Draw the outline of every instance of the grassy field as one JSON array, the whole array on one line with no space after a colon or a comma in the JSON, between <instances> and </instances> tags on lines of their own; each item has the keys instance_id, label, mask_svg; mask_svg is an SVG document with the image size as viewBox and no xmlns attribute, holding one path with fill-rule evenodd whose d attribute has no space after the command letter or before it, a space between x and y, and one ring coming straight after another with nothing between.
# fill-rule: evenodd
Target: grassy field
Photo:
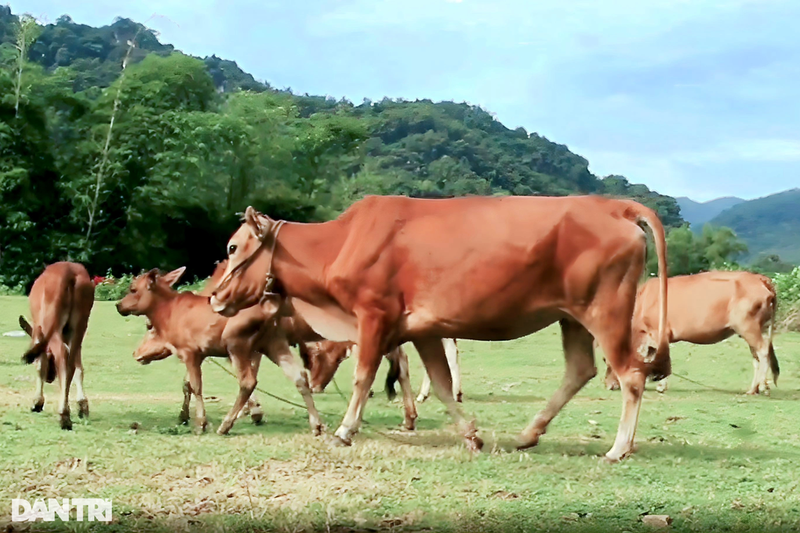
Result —
<instances>
[{"instance_id":1,"label":"grassy field","mask_svg":"<svg viewBox=\"0 0 800 533\"><path fill-rule=\"evenodd\" d=\"M114 524L82 523L25 525L26 530L54 529L118 531L205 530L218 531L273 530L374 531L378 529L456 531L647 531L642 514L670 514L674 531L796 531L800 526L800 334L778 335L775 346L784 373L771 398L743 396L752 376L751 357L743 341L735 339L710 347L674 346L673 370L708 386L701 386L672 377L668 393L660 395L648 384L637 433L638 453L620 465L607 465L598 458L611 447L621 407L618 392L605 391L598 376L557 417L537 449L515 452L514 439L558 386L564 369L557 327L512 343L462 343L464 407L476 416L486 443L485 452L472 457L465 449L440 404L434 398L421 405L417 433L400 432L401 404L388 402L379 383L366 411L367 424L351 448L331 448L325 439L311 437L304 411L260 394L267 416L264 426L240 419L229 436L194 435L189 427L177 426L183 368L175 358L141 367L130 356L144 330L143 318L121 318L109 303L96 303L85 345L86 390L91 406L91 420L80 422L73 404L74 431L60 431L56 415L56 387L47 385L44 413L30 413L34 370L19 361L28 339L0 337L0 529L10 521L12 497L102 497L114 499ZM216 427L235 396L235 380L208 362L204 368L210 422ZM258 387L296 402L300 396L277 368L265 360ZM346 405L333 386L315 399L331 432L338 425ZM28 312L25 298L0 296L0 333L16 329L17 315ZM352 361L345 362L337 377L338 386L349 396ZM412 380L417 388L422 378L418 356L411 352Z\"/></svg>"}]
</instances>

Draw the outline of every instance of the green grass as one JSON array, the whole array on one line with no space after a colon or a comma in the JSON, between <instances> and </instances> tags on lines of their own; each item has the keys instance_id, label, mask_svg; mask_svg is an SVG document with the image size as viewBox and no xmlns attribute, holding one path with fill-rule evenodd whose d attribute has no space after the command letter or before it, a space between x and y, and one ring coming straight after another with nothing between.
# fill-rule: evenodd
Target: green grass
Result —
<instances>
[{"instance_id":1,"label":"green grass","mask_svg":"<svg viewBox=\"0 0 800 533\"><path fill-rule=\"evenodd\" d=\"M183 367L175 358L141 367L130 356L144 330L143 318L121 318L108 302L96 302L83 353L92 419L80 422L73 403L73 432L58 429L55 385L47 385L45 412L29 413L35 369L19 362L27 340L0 336L0 526L10 519L12 497L112 497L115 525L93 523L37 524L42 529L157 531L183 528L231 531L373 530L377 529L457 531L648 531L639 516L664 513L673 517L672 531L788 531L800 528L800 363L800 334L778 335L775 346L784 373L771 398L743 396L753 374L748 349L738 338L709 347L673 346L673 369L716 390L672 378L669 391L661 396L648 384L637 433L638 453L619 465L607 465L598 458L611 447L621 407L619 393L605 391L598 376L556 418L537 449L515 452L514 440L560 383L563 365L557 328L551 328L523 340L503 343L462 343L464 407L476 416L486 443L485 452L473 457L467 452L439 402L433 399L419 406L419 428L415 435L396 431L402 419L401 403L389 403L381 390L385 364L365 413L368 423L351 448L332 448L325 439L311 437L305 412L260 394L267 416L265 425L255 426L247 419L239 420L228 437L192 434L191 428L177 426ZM237 384L219 368L207 363L204 367L205 394L220 399L207 403L211 424L216 427L233 400ZM300 396L277 368L266 360L261 367L259 387L296 402ZM333 386L315 399L331 432L338 425L346 405ZM15 329L19 313L28 313L24 297L0 297L0 333ZM349 396L352 361L344 362L337 384ZM422 377L419 358L411 351L412 381L418 387Z\"/></svg>"}]
</instances>

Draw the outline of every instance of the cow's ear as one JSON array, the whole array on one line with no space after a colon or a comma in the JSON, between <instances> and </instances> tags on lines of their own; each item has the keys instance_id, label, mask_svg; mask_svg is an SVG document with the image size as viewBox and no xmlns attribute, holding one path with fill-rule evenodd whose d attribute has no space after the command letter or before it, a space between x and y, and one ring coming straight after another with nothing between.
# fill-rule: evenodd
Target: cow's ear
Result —
<instances>
[{"instance_id":1,"label":"cow's ear","mask_svg":"<svg viewBox=\"0 0 800 533\"><path fill-rule=\"evenodd\" d=\"M27 321L24 316L20 315L19 318L19 324L22 329L28 336L32 336L32 328L31 326Z\"/></svg>"},{"instance_id":2,"label":"cow's ear","mask_svg":"<svg viewBox=\"0 0 800 533\"><path fill-rule=\"evenodd\" d=\"M245 221L248 226L256 237L260 239L264 238L275 222L267 216L257 211L252 206L248 206L245 212Z\"/></svg>"},{"instance_id":3,"label":"cow's ear","mask_svg":"<svg viewBox=\"0 0 800 533\"><path fill-rule=\"evenodd\" d=\"M148 289L152 289L156 283L159 273L159 269L155 268L147 272L146 276L148 285Z\"/></svg>"},{"instance_id":4,"label":"cow's ear","mask_svg":"<svg viewBox=\"0 0 800 533\"><path fill-rule=\"evenodd\" d=\"M161 275L161 280L169 286L171 287L178 281L185 271L186 267L183 266L168 273L162 276Z\"/></svg>"}]
</instances>

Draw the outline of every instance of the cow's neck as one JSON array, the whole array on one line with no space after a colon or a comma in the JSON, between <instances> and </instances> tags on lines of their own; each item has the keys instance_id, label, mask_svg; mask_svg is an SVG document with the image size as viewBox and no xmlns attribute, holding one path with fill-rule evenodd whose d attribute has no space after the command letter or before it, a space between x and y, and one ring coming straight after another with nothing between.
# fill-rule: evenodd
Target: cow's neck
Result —
<instances>
[{"instance_id":1,"label":"cow's neck","mask_svg":"<svg viewBox=\"0 0 800 533\"><path fill-rule=\"evenodd\" d=\"M311 303L319 303L328 297L325 288L324 274L330 264L337 258L345 237L341 221L335 220L330 222L305 224L295 223L287 223L281 230L272 261L272 271L281 284L287 296L299 298Z\"/></svg>"},{"instance_id":2,"label":"cow's neck","mask_svg":"<svg viewBox=\"0 0 800 533\"><path fill-rule=\"evenodd\" d=\"M157 291L157 299L145 314L152 324L158 324L165 328L172 318L180 316L180 313L175 313L173 309L181 293L173 290L162 290Z\"/></svg>"}]
</instances>

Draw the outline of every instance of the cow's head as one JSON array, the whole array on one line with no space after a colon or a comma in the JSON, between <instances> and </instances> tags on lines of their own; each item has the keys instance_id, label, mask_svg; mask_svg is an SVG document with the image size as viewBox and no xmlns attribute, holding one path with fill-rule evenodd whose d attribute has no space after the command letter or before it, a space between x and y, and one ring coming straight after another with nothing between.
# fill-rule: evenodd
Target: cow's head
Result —
<instances>
[{"instance_id":1,"label":"cow's head","mask_svg":"<svg viewBox=\"0 0 800 533\"><path fill-rule=\"evenodd\" d=\"M225 316L232 316L242 309L261 303L261 305L274 306L276 312L280 299L272 298L265 300L263 296L266 285L266 276L270 269L275 238L279 223L248 206L245 213L244 222L229 240L227 247L228 261L222 280L213 292L210 301L213 310Z\"/></svg>"},{"instance_id":2,"label":"cow's head","mask_svg":"<svg viewBox=\"0 0 800 533\"><path fill-rule=\"evenodd\" d=\"M322 392L330 382L342 362L347 358L353 343L326 341L307 343L300 343L299 347L304 366L309 372L309 386L314 393Z\"/></svg>"},{"instance_id":3,"label":"cow's head","mask_svg":"<svg viewBox=\"0 0 800 533\"><path fill-rule=\"evenodd\" d=\"M118 311L122 316L135 315L142 315L152 311L160 295L170 291L172 286L177 282L185 271L185 267L182 267L163 275L158 269L153 269L146 273L136 277L130 284L128 292L116 305Z\"/></svg>"},{"instance_id":4,"label":"cow's head","mask_svg":"<svg viewBox=\"0 0 800 533\"><path fill-rule=\"evenodd\" d=\"M133 356L136 361L144 365L148 364L154 361L162 360L172 355L172 350L164 340L160 336L148 319L147 324L147 331L144 337L134 352Z\"/></svg>"}]
</instances>

